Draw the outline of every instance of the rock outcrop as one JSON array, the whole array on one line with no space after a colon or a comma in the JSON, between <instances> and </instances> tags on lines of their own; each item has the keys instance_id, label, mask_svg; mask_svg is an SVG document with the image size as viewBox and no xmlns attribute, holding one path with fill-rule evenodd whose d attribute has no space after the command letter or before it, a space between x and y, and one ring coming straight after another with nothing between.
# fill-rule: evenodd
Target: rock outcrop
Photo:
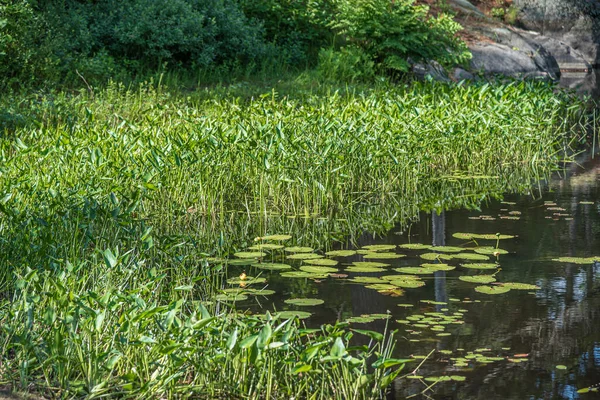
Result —
<instances>
[{"instance_id":1,"label":"rock outcrop","mask_svg":"<svg viewBox=\"0 0 600 400\"><path fill-rule=\"evenodd\" d=\"M519 10L519 22L525 29L535 31L546 37L556 39L570 47L582 55L587 63L594 65L600 63L600 0L514 0L514 4Z\"/></svg>"}]
</instances>

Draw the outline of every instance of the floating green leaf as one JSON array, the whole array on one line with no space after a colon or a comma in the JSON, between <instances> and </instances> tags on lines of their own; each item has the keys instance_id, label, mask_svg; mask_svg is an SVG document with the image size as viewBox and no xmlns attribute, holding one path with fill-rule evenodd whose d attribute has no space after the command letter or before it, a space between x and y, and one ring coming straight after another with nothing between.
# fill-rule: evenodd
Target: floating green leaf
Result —
<instances>
[{"instance_id":1,"label":"floating green leaf","mask_svg":"<svg viewBox=\"0 0 600 400\"><path fill-rule=\"evenodd\" d=\"M500 265L493 263L463 263L465 264L460 264L461 266L462 267L470 269L474 269L487 270L497 269Z\"/></svg>"},{"instance_id":2,"label":"floating green leaf","mask_svg":"<svg viewBox=\"0 0 600 400\"><path fill-rule=\"evenodd\" d=\"M459 259L465 260L480 261L484 261L489 260L489 256L483 254L469 253L459 253L457 254L453 254L453 257Z\"/></svg>"},{"instance_id":3,"label":"floating green leaf","mask_svg":"<svg viewBox=\"0 0 600 400\"><path fill-rule=\"evenodd\" d=\"M539 290L540 288L539 286L531 284L512 282L508 282L506 283L502 283L502 286L510 289L519 290Z\"/></svg>"},{"instance_id":4,"label":"floating green leaf","mask_svg":"<svg viewBox=\"0 0 600 400\"><path fill-rule=\"evenodd\" d=\"M312 273L304 271L285 271L287 272L282 272L281 271L280 276L287 278L295 278L316 279L323 279L328 277L328 274Z\"/></svg>"},{"instance_id":5,"label":"floating green leaf","mask_svg":"<svg viewBox=\"0 0 600 400\"><path fill-rule=\"evenodd\" d=\"M266 256L267 254L263 252L238 252L233 255L239 258L260 258Z\"/></svg>"},{"instance_id":6,"label":"floating green leaf","mask_svg":"<svg viewBox=\"0 0 600 400\"><path fill-rule=\"evenodd\" d=\"M298 318L299 319L305 319L311 316L313 314L312 313L304 311L283 311L278 314L279 318L284 319Z\"/></svg>"},{"instance_id":7,"label":"floating green leaf","mask_svg":"<svg viewBox=\"0 0 600 400\"><path fill-rule=\"evenodd\" d=\"M394 271L402 273L411 274L423 275L426 274L432 274L436 272L436 271L429 268L417 267L402 267L398 268L395 268Z\"/></svg>"},{"instance_id":8,"label":"floating green leaf","mask_svg":"<svg viewBox=\"0 0 600 400\"><path fill-rule=\"evenodd\" d=\"M266 243L262 243L264 244L260 244L249 247L248 250L258 250L256 251L265 250L274 250L281 249L285 246L281 245Z\"/></svg>"},{"instance_id":9,"label":"floating green leaf","mask_svg":"<svg viewBox=\"0 0 600 400\"><path fill-rule=\"evenodd\" d=\"M379 283L375 284L371 284L364 287L366 288L376 290L392 290L396 288L396 286L391 284L385 283Z\"/></svg>"},{"instance_id":10,"label":"floating green leaf","mask_svg":"<svg viewBox=\"0 0 600 400\"><path fill-rule=\"evenodd\" d=\"M383 280L380 278L376 277L372 277L358 276L360 277L356 277L349 279L348 280L348 281L358 283L370 284L377 283L384 283L388 282Z\"/></svg>"},{"instance_id":11,"label":"floating green leaf","mask_svg":"<svg viewBox=\"0 0 600 400\"><path fill-rule=\"evenodd\" d=\"M231 284L242 285L240 284L247 285L262 283L266 283L266 279L262 277L258 277L246 276L244 280L238 277L227 279L227 283Z\"/></svg>"},{"instance_id":12,"label":"floating green leaf","mask_svg":"<svg viewBox=\"0 0 600 400\"><path fill-rule=\"evenodd\" d=\"M460 247L450 246L431 246L429 249L434 251L441 252L455 253L459 253L464 250L464 249Z\"/></svg>"},{"instance_id":13,"label":"floating green leaf","mask_svg":"<svg viewBox=\"0 0 600 400\"><path fill-rule=\"evenodd\" d=\"M471 283L488 284L496 281L495 277L491 275L477 275L475 276L461 276L460 275L459 280Z\"/></svg>"},{"instance_id":14,"label":"floating green leaf","mask_svg":"<svg viewBox=\"0 0 600 400\"><path fill-rule=\"evenodd\" d=\"M448 261L453 259L454 255L447 254L441 253L425 253L420 255L421 259L432 261L437 260L441 260Z\"/></svg>"},{"instance_id":15,"label":"floating green leaf","mask_svg":"<svg viewBox=\"0 0 600 400\"><path fill-rule=\"evenodd\" d=\"M280 270L287 270L292 268L291 266L287 264L275 263L255 263L251 266L261 269L266 270L271 270L275 271Z\"/></svg>"},{"instance_id":16,"label":"floating green leaf","mask_svg":"<svg viewBox=\"0 0 600 400\"><path fill-rule=\"evenodd\" d=\"M425 282L418 280L391 280L390 283L391 284L401 288L417 288L425 286Z\"/></svg>"},{"instance_id":17,"label":"floating green leaf","mask_svg":"<svg viewBox=\"0 0 600 400\"><path fill-rule=\"evenodd\" d=\"M556 369L561 370L566 370L567 368L567 366L563 365L556 365Z\"/></svg>"},{"instance_id":18,"label":"floating green leaf","mask_svg":"<svg viewBox=\"0 0 600 400\"><path fill-rule=\"evenodd\" d=\"M384 272L385 270L384 268L378 267L358 266L350 266L345 269L345 271L350 272L363 273L380 272Z\"/></svg>"},{"instance_id":19,"label":"floating green leaf","mask_svg":"<svg viewBox=\"0 0 600 400\"><path fill-rule=\"evenodd\" d=\"M301 260L318 259L323 258L323 256L315 253L298 253L287 256L287 259Z\"/></svg>"},{"instance_id":20,"label":"floating green leaf","mask_svg":"<svg viewBox=\"0 0 600 400\"><path fill-rule=\"evenodd\" d=\"M305 247L293 246L291 247L286 247L285 246L284 251L292 253L311 253L315 250L309 247Z\"/></svg>"},{"instance_id":21,"label":"floating green leaf","mask_svg":"<svg viewBox=\"0 0 600 400\"><path fill-rule=\"evenodd\" d=\"M428 249L432 246L429 245L417 243L413 243L415 244L402 244L398 246L403 249L416 250L423 250Z\"/></svg>"},{"instance_id":22,"label":"floating green leaf","mask_svg":"<svg viewBox=\"0 0 600 400\"><path fill-rule=\"evenodd\" d=\"M215 300L220 301L232 302L239 301L243 301L248 299L248 297L244 294L219 294L215 296Z\"/></svg>"},{"instance_id":23,"label":"floating green leaf","mask_svg":"<svg viewBox=\"0 0 600 400\"><path fill-rule=\"evenodd\" d=\"M506 287L500 286L477 286L474 290L480 293L493 295L498 294L502 294L507 292L511 289Z\"/></svg>"},{"instance_id":24,"label":"floating green leaf","mask_svg":"<svg viewBox=\"0 0 600 400\"><path fill-rule=\"evenodd\" d=\"M371 253L363 255L364 260L365 259L397 259L405 257L406 256L402 254L392 253L381 253L373 252L375 253Z\"/></svg>"},{"instance_id":25,"label":"floating green leaf","mask_svg":"<svg viewBox=\"0 0 600 400\"><path fill-rule=\"evenodd\" d=\"M288 304L299 306L314 306L319 305L324 303L324 300L315 298L294 298L292 299L288 299L284 301L287 305Z\"/></svg>"},{"instance_id":26,"label":"floating green leaf","mask_svg":"<svg viewBox=\"0 0 600 400\"><path fill-rule=\"evenodd\" d=\"M383 245L371 245L363 246L362 249L367 250L372 252L383 251L387 251L392 250L396 248L396 245L385 245L381 244Z\"/></svg>"},{"instance_id":27,"label":"floating green leaf","mask_svg":"<svg viewBox=\"0 0 600 400\"><path fill-rule=\"evenodd\" d=\"M300 267L300 270L306 272L310 273L325 274L338 272L338 270L339 269L330 267L313 265L306 265Z\"/></svg>"},{"instance_id":28,"label":"floating green leaf","mask_svg":"<svg viewBox=\"0 0 600 400\"><path fill-rule=\"evenodd\" d=\"M372 267L379 268L388 267L391 265L389 264L376 262L372 262L366 261L368 262L353 262L352 265L358 267Z\"/></svg>"},{"instance_id":29,"label":"floating green leaf","mask_svg":"<svg viewBox=\"0 0 600 400\"><path fill-rule=\"evenodd\" d=\"M286 241L292 238L292 236L288 235L279 234L277 235L271 235L265 236L260 238L260 240L271 241Z\"/></svg>"},{"instance_id":30,"label":"floating green leaf","mask_svg":"<svg viewBox=\"0 0 600 400\"><path fill-rule=\"evenodd\" d=\"M479 247L474 249L475 252L479 254L489 255L493 255L494 256L508 254L508 251L502 249L491 247Z\"/></svg>"},{"instance_id":31,"label":"floating green leaf","mask_svg":"<svg viewBox=\"0 0 600 400\"><path fill-rule=\"evenodd\" d=\"M356 251L352 250L337 250L333 251L330 251L325 253L326 255L334 257L347 257L352 256L356 254Z\"/></svg>"},{"instance_id":32,"label":"floating green leaf","mask_svg":"<svg viewBox=\"0 0 600 400\"><path fill-rule=\"evenodd\" d=\"M451 266L447 264L441 263L425 263L420 265L422 266L420 267L431 269L435 271L450 271L455 269L456 267L455 266Z\"/></svg>"},{"instance_id":33,"label":"floating green leaf","mask_svg":"<svg viewBox=\"0 0 600 400\"><path fill-rule=\"evenodd\" d=\"M322 258L318 259L307 259L303 261L307 264L308 264L320 266L334 266L338 264L339 262L335 260L334 260Z\"/></svg>"},{"instance_id":34,"label":"floating green leaf","mask_svg":"<svg viewBox=\"0 0 600 400\"><path fill-rule=\"evenodd\" d=\"M512 239L516 236L511 235L493 234L486 234L464 233L459 232L452 235L455 238L467 240L501 240Z\"/></svg>"}]
</instances>

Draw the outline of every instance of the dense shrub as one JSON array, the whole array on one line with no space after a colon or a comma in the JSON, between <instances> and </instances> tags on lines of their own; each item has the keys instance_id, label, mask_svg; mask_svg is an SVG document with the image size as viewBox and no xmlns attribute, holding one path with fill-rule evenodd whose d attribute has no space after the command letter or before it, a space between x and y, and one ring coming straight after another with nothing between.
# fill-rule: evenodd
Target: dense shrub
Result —
<instances>
[{"instance_id":1,"label":"dense shrub","mask_svg":"<svg viewBox=\"0 0 600 400\"><path fill-rule=\"evenodd\" d=\"M106 80L162 68L194 70L198 69L241 70L250 65L285 65L302 69L319 61L319 74L327 79L364 80L374 75L375 71L408 71L408 59L434 59L448 65L464 62L470 56L465 45L454 35L462 27L448 16L430 17L426 6L414 6L412 0L92 0L0 0L0 71L3 77L0 88L10 82L78 80L83 76L90 81Z\"/></svg>"},{"instance_id":2,"label":"dense shrub","mask_svg":"<svg viewBox=\"0 0 600 400\"><path fill-rule=\"evenodd\" d=\"M32 78L35 71L41 67L46 56L45 47L41 45L44 39L43 35L35 34L44 30L43 21L35 12L27 0L0 0L0 74L6 82L18 77L23 80L28 80Z\"/></svg>"},{"instance_id":3,"label":"dense shrub","mask_svg":"<svg viewBox=\"0 0 600 400\"><path fill-rule=\"evenodd\" d=\"M436 18L428 17L428 6L413 6L414 0L338 0L338 15L333 25L342 34L346 36L347 40L362 48L373 57L377 63L388 69L403 72L407 71L409 66L408 57L418 60L425 59L434 59L446 65L463 63L471 57L465 44L454 35L463 28L449 16L442 14Z\"/></svg>"},{"instance_id":4,"label":"dense shrub","mask_svg":"<svg viewBox=\"0 0 600 400\"><path fill-rule=\"evenodd\" d=\"M316 57L320 49L332 45L333 35L331 28L332 17L337 13L335 0L238 0L245 14L249 17L259 21L264 27L267 39L278 46L286 60L290 63L305 63Z\"/></svg>"}]
</instances>

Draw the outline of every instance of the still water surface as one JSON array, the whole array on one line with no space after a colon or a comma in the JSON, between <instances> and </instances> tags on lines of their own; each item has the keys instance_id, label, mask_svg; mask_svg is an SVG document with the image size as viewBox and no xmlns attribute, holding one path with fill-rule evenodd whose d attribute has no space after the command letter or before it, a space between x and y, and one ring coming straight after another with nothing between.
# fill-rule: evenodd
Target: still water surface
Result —
<instances>
[{"instance_id":1,"label":"still water surface","mask_svg":"<svg viewBox=\"0 0 600 400\"><path fill-rule=\"evenodd\" d=\"M495 276L499 282L517 282L538 285L540 290L514 290L500 295L486 295L473 290L478 285L458 280L460 275L491 274L496 271L472 271L459 266L454 270L424 276L425 287L405 290L404 295L397 297L351 283L346 279L284 279L276 272L266 274L269 289L275 290L276 294L261 304L244 302L238 306L258 312L269 310L302 310L314 313L305 323L309 326L343 321L354 316L391 313L387 329L397 329L396 357L405 358L417 357L416 361L406 365L408 373L422 361L419 357L431 354L416 373L423 377L459 375L467 377L464 382L439 382L426 393L434 399L553 399L600 398L598 393L578 394L577 390L600 383L600 263L576 264L552 261L561 256L583 257L600 256L600 161L597 157L578 166L569 167L529 195L508 195L483 205L481 211L456 210L440 213L422 213L418 221L402 230L398 226L382 237L365 234L358 240L357 247L373 244L391 244L420 243L438 246L474 247L474 243L451 236L457 232L511 234L517 238L500 241L499 247L510 252L497 258L501 269ZM446 326L447 336L439 336L436 332L406 324L406 317L434 312L450 315L457 313L460 324ZM432 382L402 379L395 382L392 398L403 398L415 394L415 398L427 398L420 394ZM349 273L349 277L389 275L392 268L427 263L418 256L424 252L397 249L407 257L396 260L380 260L393 265L385 273ZM325 304L315 307L299 307L283 303L287 298L322 298ZM380 319L366 323L353 323L350 327L384 332L387 321ZM362 261L361 254L341 259L340 270L353 261ZM453 359L467 357L466 365ZM496 245L496 241L487 241L479 245ZM474 358L479 352L481 359Z\"/></svg>"}]
</instances>

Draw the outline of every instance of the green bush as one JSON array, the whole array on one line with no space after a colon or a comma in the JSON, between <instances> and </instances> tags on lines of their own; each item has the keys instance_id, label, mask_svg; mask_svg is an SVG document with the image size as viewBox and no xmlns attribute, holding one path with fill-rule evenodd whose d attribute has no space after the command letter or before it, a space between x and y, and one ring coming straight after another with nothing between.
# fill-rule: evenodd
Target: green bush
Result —
<instances>
[{"instance_id":1,"label":"green bush","mask_svg":"<svg viewBox=\"0 0 600 400\"><path fill-rule=\"evenodd\" d=\"M52 20L54 26L63 26L62 34L64 41L68 42L67 36L75 37L67 52L85 56L92 56L104 49L113 57L131 60L138 60L147 65L155 67L165 63L187 66L207 66L227 60L238 59L244 61L256 59L264 55L266 49L260 26L249 21L235 3L222 0L135 0L124 2L113 0L101 0L93 2L69 0L64 1L54 0L45 10L48 19Z\"/></svg>"},{"instance_id":2,"label":"green bush","mask_svg":"<svg viewBox=\"0 0 600 400\"><path fill-rule=\"evenodd\" d=\"M276 45L283 54L287 61L292 64L309 62L317 56L321 48L332 45L333 33L330 26L332 16L336 13L336 8L335 0L238 0L245 14L249 17L259 21L264 27L267 40Z\"/></svg>"},{"instance_id":3,"label":"green bush","mask_svg":"<svg viewBox=\"0 0 600 400\"><path fill-rule=\"evenodd\" d=\"M423 60L434 59L445 65L460 64L471 58L466 45L455 36L462 27L449 16L442 14L435 18L428 16L428 6L413 6L414 0L338 0L338 16L333 25L350 42L364 49L380 65L389 70L400 72L406 72L409 68L408 58Z\"/></svg>"},{"instance_id":4,"label":"green bush","mask_svg":"<svg viewBox=\"0 0 600 400\"><path fill-rule=\"evenodd\" d=\"M42 36L35 33L43 31L43 23L38 15L37 16L27 0L0 0L0 73L5 84L17 78L23 83L33 79L35 72L44 66L44 59L47 55L45 46L42 45Z\"/></svg>"}]
</instances>

